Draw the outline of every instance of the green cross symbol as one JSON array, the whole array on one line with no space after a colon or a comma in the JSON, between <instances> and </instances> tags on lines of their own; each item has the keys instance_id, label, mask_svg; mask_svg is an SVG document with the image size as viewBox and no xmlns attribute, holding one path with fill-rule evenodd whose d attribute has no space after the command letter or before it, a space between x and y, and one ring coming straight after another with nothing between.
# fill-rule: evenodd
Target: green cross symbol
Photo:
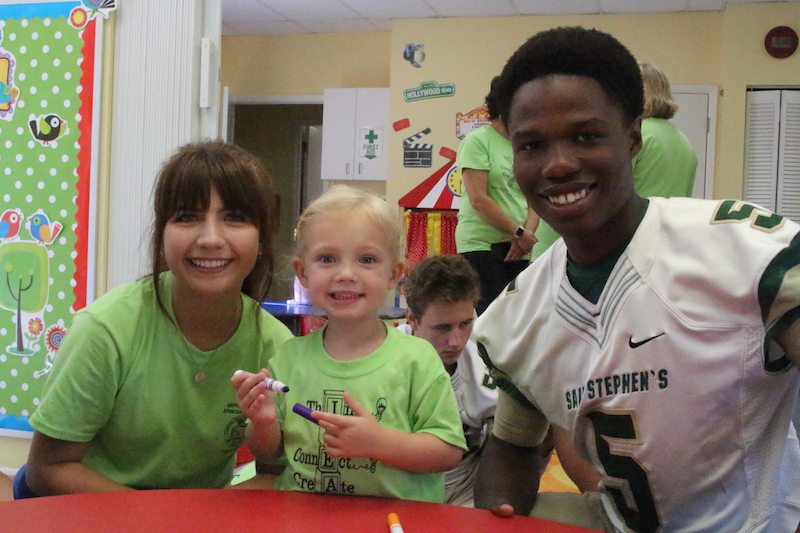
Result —
<instances>
[{"instance_id":1,"label":"green cross symbol","mask_svg":"<svg viewBox=\"0 0 800 533\"><path fill-rule=\"evenodd\" d=\"M376 140L377 140L378 136L374 132L374 130L370 130L368 134L363 137L371 144Z\"/></svg>"}]
</instances>

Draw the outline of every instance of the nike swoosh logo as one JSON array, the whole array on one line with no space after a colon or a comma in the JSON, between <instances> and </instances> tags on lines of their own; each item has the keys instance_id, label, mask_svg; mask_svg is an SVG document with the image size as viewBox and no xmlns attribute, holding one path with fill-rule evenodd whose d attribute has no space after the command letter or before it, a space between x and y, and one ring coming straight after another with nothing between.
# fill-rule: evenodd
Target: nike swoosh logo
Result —
<instances>
[{"instance_id":1,"label":"nike swoosh logo","mask_svg":"<svg viewBox=\"0 0 800 533\"><path fill-rule=\"evenodd\" d=\"M628 344L630 348L634 349L639 347L661 336L665 335L665 332L661 332L663 333L648 338L638 342L634 342L631 335L629 338Z\"/></svg>"}]
</instances>

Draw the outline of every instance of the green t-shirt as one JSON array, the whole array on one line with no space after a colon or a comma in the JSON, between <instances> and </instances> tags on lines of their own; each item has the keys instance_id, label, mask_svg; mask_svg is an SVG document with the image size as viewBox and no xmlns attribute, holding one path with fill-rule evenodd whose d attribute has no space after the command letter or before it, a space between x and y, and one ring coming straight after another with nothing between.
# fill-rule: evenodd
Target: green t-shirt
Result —
<instances>
[{"instance_id":1,"label":"green t-shirt","mask_svg":"<svg viewBox=\"0 0 800 533\"><path fill-rule=\"evenodd\" d=\"M535 234L537 241L534 245L531 253L530 260L532 262L544 253L560 236L549 224L542 219L541 218Z\"/></svg>"},{"instance_id":2,"label":"green t-shirt","mask_svg":"<svg viewBox=\"0 0 800 533\"><path fill-rule=\"evenodd\" d=\"M290 340L269 363L271 375L290 386L290 392L275 395L288 466L277 482L276 489L322 493L379 496L442 503L444 496L444 473L417 473L404 470L369 458L331 458L324 453L323 429L291 411L293 404L299 403L315 410L347 414L349 410L343 402L343 392L347 391L359 402L372 412L382 426L409 433L427 432L455 446L466 449L458 407L449 378L436 351L427 341L407 335L394 328L387 328L387 338L375 352L354 361L336 361L326 353L323 344L323 328L308 335Z\"/></svg>"},{"instance_id":3,"label":"green t-shirt","mask_svg":"<svg viewBox=\"0 0 800 533\"><path fill-rule=\"evenodd\" d=\"M461 141L457 154L457 164L460 169L488 170L488 195L509 217L522 226L526 220L528 212L527 203L513 175L513 153L510 141L502 136L492 126L488 125L471 132ZM490 251L491 244L509 239L512 235L490 224L475 211L470 202L466 187L462 187L462 193L455 236L458 253L477 251Z\"/></svg>"},{"instance_id":4,"label":"green t-shirt","mask_svg":"<svg viewBox=\"0 0 800 533\"><path fill-rule=\"evenodd\" d=\"M643 197L657 196L666 197L691 197L698 160L694 149L688 138L673 124L666 119L648 118L642 121L642 148L633 161L633 175L635 188L638 194Z\"/></svg>"},{"instance_id":5,"label":"green t-shirt","mask_svg":"<svg viewBox=\"0 0 800 533\"><path fill-rule=\"evenodd\" d=\"M42 396L41 404L30 418L31 425L40 432L57 439L91 443L83 463L119 483L134 488L216 488L224 486L230 481L237 451L244 439L245 418L238 407L230 379L235 370L243 369L254 372L265 366L281 344L292 336L289 330L275 318L260 309L258 328L251 298L241 295L244 309L239 327L231 339L215 351L201 352L187 342L181 332L158 308L151 279L144 278L116 288L76 314L60 348ZM163 275L162 294L166 308L171 311L171 272ZM196 383L194 378L200 367L206 376L205 382Z\"/></svg>"}]
</instances>

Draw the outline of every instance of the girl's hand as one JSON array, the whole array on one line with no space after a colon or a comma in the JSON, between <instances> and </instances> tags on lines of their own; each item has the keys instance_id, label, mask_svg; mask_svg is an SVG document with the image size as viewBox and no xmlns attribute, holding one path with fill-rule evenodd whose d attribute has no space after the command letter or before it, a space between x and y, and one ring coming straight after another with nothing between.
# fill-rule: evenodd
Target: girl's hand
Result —
<instances>
[{"instance_id":1,"label":"girl's hand","mask_svg":"<svg viewBox=\"0 0 800 533\"><path fill-rule=\"evenodd\" d=\"M270 424L277 420L277 413L273 393L266 388L265 378L270 377L267 369L262 369L258 374L252 374L248 372L238 371L231 377L231 382L236 392L236 398L244 416L257 424Z\"/></svg>"},{"instance_id":2,"label":"girl's hand","mask_svg":"<svg viewBox=\"0 0 800 533\"><path fill-rule=\"evenodd\" d=\"M260 373L254 374L242 371L234 373L231 382L236 391L236 398L242 412L251 422L245 429L245 440L256 459L261 462L269 462L278 457L281 451L281 433L278 421L276 405L271 391L268 390L264 379L270 375L266 369L261 369Z\"/></svg>"},{"instance_id":3,"label":"girl's hand","mask_svg":"<svg viewBox=\"0 0 800 533\"><path fill-rule=\"evenodd\" d=\"M354 412L355 416L345 416L315 410L312 415L319 420L319 424L325 431L324 440L326 444L326 454L332 457L367 457L374 458L376 448L380 447L381 437L385 430L369 410L353 398L349 393L345 392L344 399L347 406Z\"/></svg>"}]
</instances>

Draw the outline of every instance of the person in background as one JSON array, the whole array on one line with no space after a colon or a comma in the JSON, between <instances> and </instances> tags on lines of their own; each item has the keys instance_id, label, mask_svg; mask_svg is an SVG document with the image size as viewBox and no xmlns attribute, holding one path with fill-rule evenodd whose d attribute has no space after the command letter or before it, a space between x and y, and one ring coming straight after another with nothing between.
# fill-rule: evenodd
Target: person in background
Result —
<instances>
[{"instance_id":1,"label":"person in background","mask_svg":"<svg viewBox=\"0 0 800 533\"><path fill-rule=\"evenodd\" d=\"M245 420L229 387L230 375L239 368L261 368L292 335L284 325L260 308L272 277L275 199L269 175L254 156L235 146L214 141L185 145L162 166L155 188L151 253L152 271L148 276L115 288L75 315L43 392L41 404L30 418L34 433L23 481L36 496L136 489L225 487L231 479L237 451L244 441Z\"/></svg>"},{"instance_id":2,"label":"person in background","mask_svg":"<svg viewBox=\"0 0 800 533\"><path fill-rule=\"evenodd\" d=\"M800 445L790 423L800 384L800 276L800 224L743 201L642 197L635 191L631 161L641 148L642 81L636 58L610 34L577 27L562 27L536 34L514 53L503 70L498 91L500 113L506 120L514 152L514 173L530 205L564 237L520 275L476 321L473 336L500 389L492 436L482 457L475 489L476 505L503 515L537 513L537 449L551 423L571 433L576 451L602 475L601 493L567 494L568 505L560 520L602 531L651 532L683 531L792 532L800 522ZM773 339L783 350L771 350Z\"/></svg>"},{"instance_id":3,"label":"person in background","mask_svg":"<svg viewBox=\"0 0 800 533\"><path fill-rule=\"evenodd\" d=\"M691 197L698 163L697 155L690 141L669 119L673 118L679 106L673 101L668 79L660 69L650 64L639 63L644 89L644 109L641 128L642 140L642 148L633 159L633 173L634 185L638 194L646 198L651 196L672 197Z\"/></svg>"},{"instance_id":4,"label":"person in background","mask_svg":"<svg viewBox=\"0 0 800 533\"><path fill-rule=\"evenodd\" d=\"M436 502L444 501L444 472L456 466L466 448L456 401L448 375L429 342L409 336L379 320L378 312L390 290L396 286L403 272L404 232L399 214L381 198L342 184L331 188L310 204L300 217L296 231L295 273L308 292L311 303L329 317L323 328L287 342L266 368L255 374L243 373L231 377L239 404L249 420L246 440L255 457L267 463L283 454L289 463L274 488L318 493L380 496ZM288 392L276 394L266 389L265 378L270 376L289 386ZM312 421L293 412L298 405Z\"/></svg>"},{"instance_id":5,"label":"person in background","mask_svg":"<svg viewBox=\"0 0 800 533\"><path fill-rule=\"evenodd\" d=\"M455 235L457 252L467 259L478 274L481 285L481 297L476 307L479 315L510 281L529 264L529 255L536 240L534 233L539 223L539 218L528 206L514 178L512 168L513 156L504 125L498 116L494 89L496 77L492 82L492 88L485 99L491 124L470 132L460 143L457 153L457 163L461 171L463 187Z\"/></svg>"},{"instance_id":6,"label":"person in background","mask_svg":"<svg viewBox=\"0 0 800 533\"><path fill-rule=\"evenodd\" d=\"M536 241L531 253L530 260L532 262L542 255L560 236L546 221L540 219L538 226L535 233Z\"/></svg>"},{"instance_id":7,"label":"person in background","mask_svg":"<svg viewBox=\"0 0 800 533\"><path fill-rule=\"evenodd\" d=\"M475 470L486 439L491 430L497 398L496 387L477 351L477 345L469 340L475 315L475 305L480 296L480 285L477 275L466 259L458 255L439 255L426 258L416 265L407 276L404 286L407 304L407 323L397 327L402 331L429 341L436 350L448 374L458 403L464 434L468 449L457 466L445 474L445 503L473 507L473 491Z\"/></svg>"}]
</instances>

